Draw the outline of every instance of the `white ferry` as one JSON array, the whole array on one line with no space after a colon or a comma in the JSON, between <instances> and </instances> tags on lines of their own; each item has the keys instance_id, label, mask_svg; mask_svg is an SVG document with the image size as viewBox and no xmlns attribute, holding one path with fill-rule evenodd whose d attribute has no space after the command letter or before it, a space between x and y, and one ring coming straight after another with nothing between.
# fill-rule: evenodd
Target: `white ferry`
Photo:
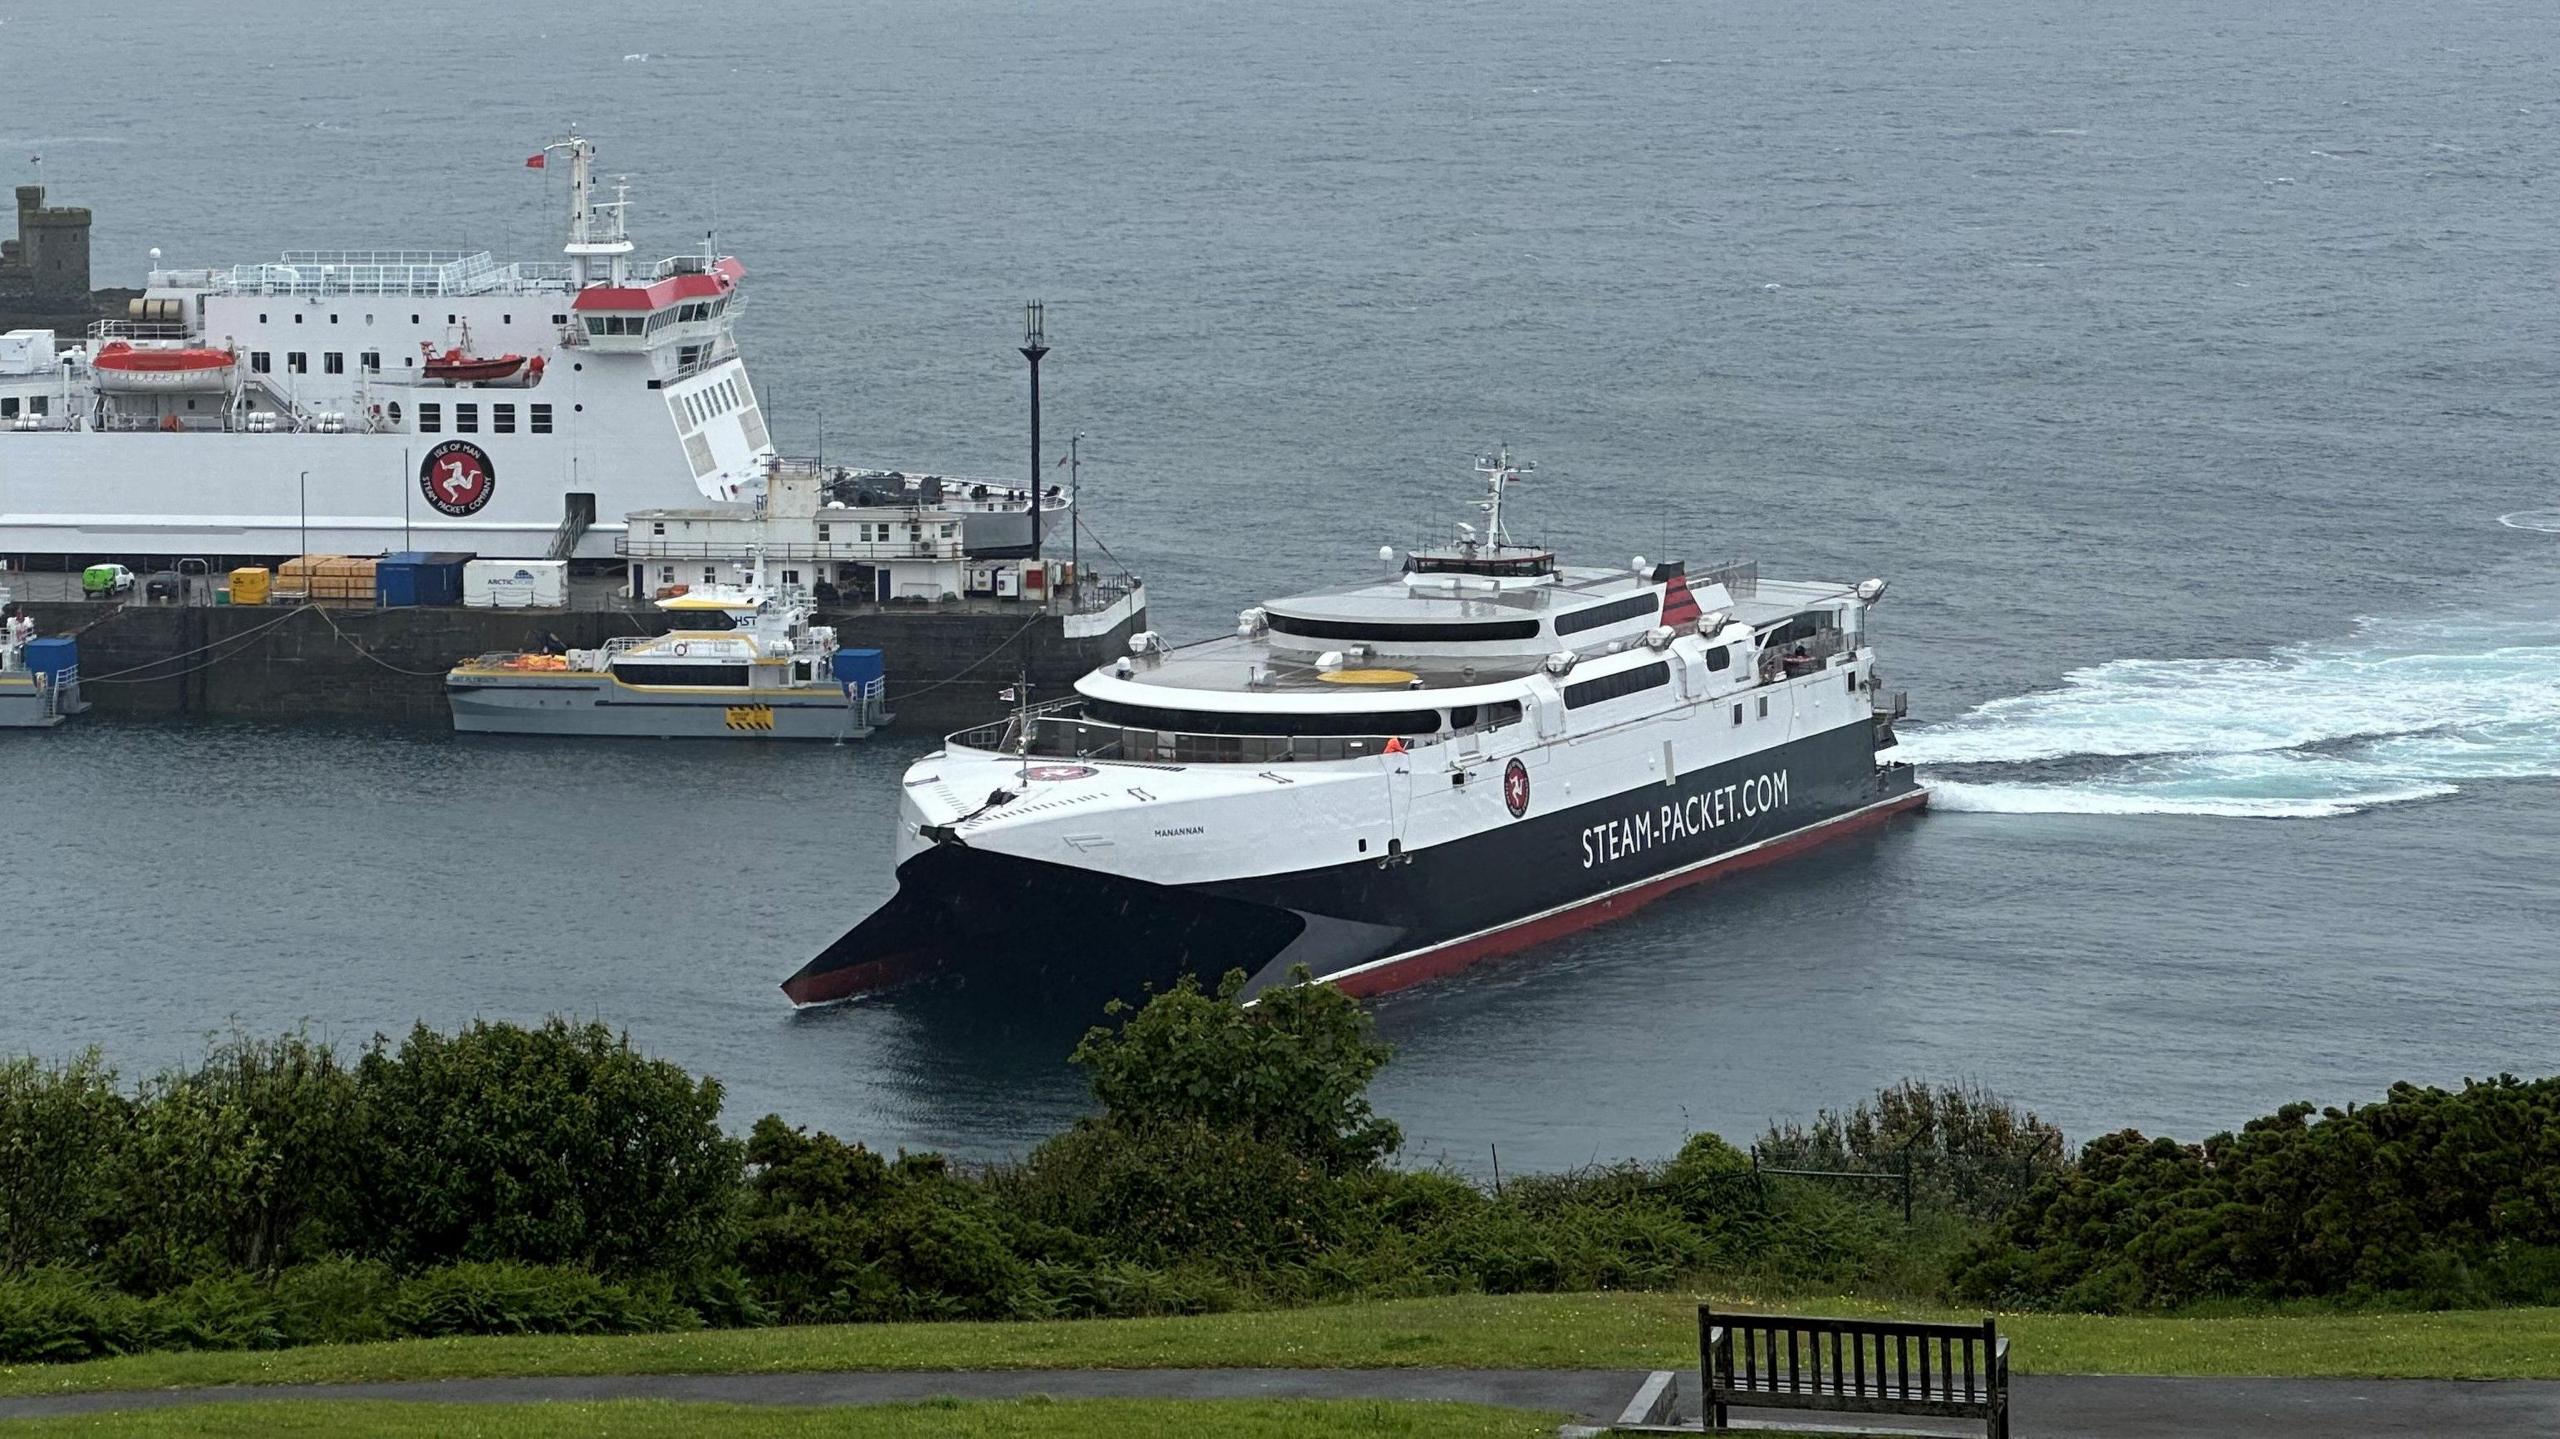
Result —
<instances>
[{"instance_id":1,"label":"white ferry","mask_svg":"<svg viewBox=\"0 0 2560 1439\"><path fill-rule=\"evenodd\" d=\"M567 161L568 232L560 262L503 264L486 252L291 250L274 262L198 270L156 267L127 314L73 338L38 329L0 334L0 557L60 562L270 558L295 554L446 550L497 558L614 559L629 511L751 499L776 455L767 420L734 338L745 268L711 248L642 265L626 232L627 190L601 201L593 192L591 142L573 136L526 162ZM1032 526L1027 491L954 480L969 503L965 539L971 553L1024 555ZM40 189L21 190L19 227L53 248L87 242L86 211L44 208ZM1060 534L1067 499L1051 495L1041 515Z\"/></svg>"},{"instance_id":2,"label":"white ferry","mask_svg":"<svg viewBox=\"0 0 2560 1439\"><path fill-rule=\"evenodd\" d=\"M1678 888L1868 828L1926 804L1926 789L1890 753L1903 695L1879 689L1866 618L1885 585L1765 580L1746 562L1691 576L1680 562L1572 569L1504 529L1504 492L1524 474L1506 455L1484 462L1483 531L1462 524L1454 543L1407 554L1395 576L1245 609L1233 636L1175 649L1141 633L1131 655L1078 681L1076 697L953 737L904 777L896 895L783 984L796 1004L829 1003L954 967L1116 990L1241 967L1253 994L1305 972L1356 994L1381 993L1618 916Z\"/></svg>"}]
</instances>

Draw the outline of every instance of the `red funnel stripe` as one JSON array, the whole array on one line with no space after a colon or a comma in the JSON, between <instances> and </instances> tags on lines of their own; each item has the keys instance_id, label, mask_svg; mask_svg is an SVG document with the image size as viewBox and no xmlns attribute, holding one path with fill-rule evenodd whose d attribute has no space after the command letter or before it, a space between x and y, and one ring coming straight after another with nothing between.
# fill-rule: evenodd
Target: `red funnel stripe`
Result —
<instances>
[{"instance_id":1,"label":"red funnel stripe","mask_svg":"<svg viewBox=\"0 0 2560 1439\"><path fill-rule=\"evenodd\" d=\"M1701 609L1692 594L1683 575L1674 575L1666 583L1661 618L1662 624L1676 626L1694 622L1701 615Z\"/></svg>"}]
</instances>

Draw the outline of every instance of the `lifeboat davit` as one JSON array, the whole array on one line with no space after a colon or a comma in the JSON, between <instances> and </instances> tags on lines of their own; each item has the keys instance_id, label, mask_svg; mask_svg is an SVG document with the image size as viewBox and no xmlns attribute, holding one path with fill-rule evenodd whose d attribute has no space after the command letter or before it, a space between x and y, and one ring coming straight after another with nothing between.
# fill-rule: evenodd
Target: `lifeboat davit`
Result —
<instances>
[{"instance_id":1,"label":"lifeboat davit","mask_svg":"<svg viewBox=\"0 0 2560 1439\"><path fill-rule=\"evenodd\" d=\"M207 347L138 347L121 340L108 342L90 360L99 389L120 392L195 392L228 390L238 362L232 351Z\"/></svg>"},{"instance_id":2,"label":"lifeboat davit","mask_svg":"<svg viewBox=\"0 0 2560 1439\"><path fill-rule=\"evenodd\" d=\"M519 354L482 358L469 356L461 348L451 348L439 354L430 346L422 346L424 378L430 381L451 384L530 384L539 379L545 363L540 357L528 358Z\"/></svg>"}]
</instances>

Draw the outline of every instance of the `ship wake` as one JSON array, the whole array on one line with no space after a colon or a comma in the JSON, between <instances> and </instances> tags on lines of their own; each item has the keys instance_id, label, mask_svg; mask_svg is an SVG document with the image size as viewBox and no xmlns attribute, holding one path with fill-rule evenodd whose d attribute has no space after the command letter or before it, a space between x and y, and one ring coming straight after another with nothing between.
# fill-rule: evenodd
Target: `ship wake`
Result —
<instances>
[{"instance_id":1,"label":"ship wake","mask_svg":"<svg viewBox=\"0 0 2560 1439\"><path fill-rule=\"evenodd\" d=\"M2366 620L2345 640L2285 647L2259 659L2120 660L2072 672L2053 690L1996 699L1953 721L1907 728L1899 756L1924 768L1937 809L2010 813L2175 814L2263 818L2324 818L2453 793L2469 782L2560 775L2560 610L2527 619L2472 616L2420 621Z\"/></svg>"}]
</instances>

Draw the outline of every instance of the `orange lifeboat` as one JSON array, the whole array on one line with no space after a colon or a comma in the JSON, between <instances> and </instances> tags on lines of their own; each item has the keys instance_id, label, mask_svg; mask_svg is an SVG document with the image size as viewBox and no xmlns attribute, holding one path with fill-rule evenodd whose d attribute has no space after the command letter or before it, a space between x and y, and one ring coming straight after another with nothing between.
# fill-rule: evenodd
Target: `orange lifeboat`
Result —
<instances>
[{"instance_id":1,"label":"orange lifeboat","mask_svg":"<svg viewBox=\"0 0 2560 1439\"><path fill-rule=\"evenodd\" d=\"M460 348L450 348L439 354L429 345L422 344L424 377L429 381L450 384L531 384L540 377L545 363L539 356L531 359L519 354L483 358L470 356Z\"/></svg>"},{"instance_id":2,"label":"orange lifeboat","mask_svg":"<svg viewBox=\"0 0 2560 1439\"><path fill-rule=\"evenodd\" d=\"M238 362L232 351L207 347L135 346L121 339L107 343L91 359L92 369L101 390L128 392L177 392L220 391L229 388Z\"/></svg>"}]
</instances>

